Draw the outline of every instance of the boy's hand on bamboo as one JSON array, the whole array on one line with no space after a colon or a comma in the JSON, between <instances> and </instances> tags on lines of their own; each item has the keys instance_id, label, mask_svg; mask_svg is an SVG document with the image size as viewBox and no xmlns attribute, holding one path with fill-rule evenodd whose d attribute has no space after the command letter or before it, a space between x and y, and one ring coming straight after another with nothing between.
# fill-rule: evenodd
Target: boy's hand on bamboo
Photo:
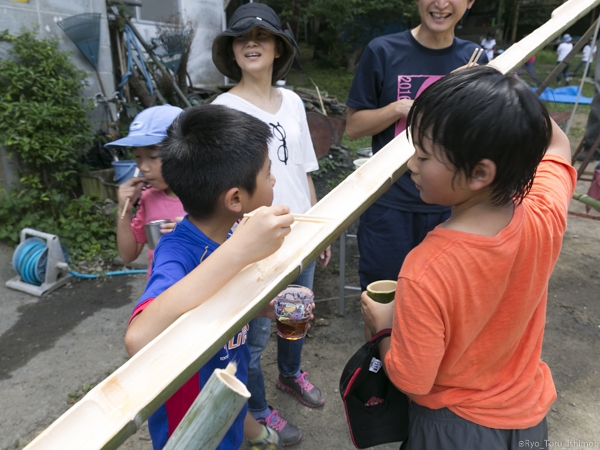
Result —
<instances>
[{"instance_id":1,"label":"boy's hand on bamboo","mask_svg":"<svg viewBox=\"0 0 600 450\"><path fill-rule=\"evenodd\" d=\"M393 318L394 313L395 301L392 301L388 303L380 303L373 300L369 297L367 291L363 291L361 295L361 312L366 326L372 335L374 335L383 329L392 328Z\"/></svg>"},{"instance_id":2,"label":"boy's hand on bamboo","mask_svg":"<svg viewBox=\"0 0 600 450\"><path fill-rule=\"evenodd\" d=\"M291 231L291 226L294 222L294 218L290 213L289 207L282 205L275 205L277 206L263 207L255 210L252 217L243 218L236 228L232 236L229 240L234 242L249 259L249 263L261 260L269 256L280 248L283 243L284 239Z\"/></svg>"}]
</instances>

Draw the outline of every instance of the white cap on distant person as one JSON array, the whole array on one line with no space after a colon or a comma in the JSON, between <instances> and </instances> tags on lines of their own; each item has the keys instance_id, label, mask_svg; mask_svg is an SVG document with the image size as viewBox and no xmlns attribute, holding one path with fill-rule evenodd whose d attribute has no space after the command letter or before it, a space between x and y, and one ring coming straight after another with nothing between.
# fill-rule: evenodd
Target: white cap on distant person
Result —
<instances>
[{"instance_id":1,"label":"white cap on distant person","mask_svg":"<svg viewBox=\"0 0 600 450\"><path fill-rule=\"evenodd\" d=\"M163 141L167 135L167 130L177 116L183 111L181 108L169 105L160 105L145 109L136 116L130 126L128 136L124 138L105 144L105 148L118 147L134 147L153 146Z\"/></svg>"},{"instance_id":2,"label":"white cap on distant person","mask_svg":"<svg viewBox=\"0 0 600 450\"><path fill-rule=\"evenodd\" d=\"M561 40L565 43L570 43L572 40L572 36L571 38L570 34L567 33L563 35Z\"/></svg>"}]
</instances>

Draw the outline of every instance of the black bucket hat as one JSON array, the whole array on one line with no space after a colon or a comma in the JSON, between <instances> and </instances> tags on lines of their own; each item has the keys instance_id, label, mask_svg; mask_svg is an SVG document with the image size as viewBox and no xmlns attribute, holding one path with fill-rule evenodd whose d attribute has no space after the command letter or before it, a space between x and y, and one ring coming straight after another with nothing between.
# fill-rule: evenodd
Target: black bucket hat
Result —
<instances>
[{"instance_id":1,"label":"black bucket hat","mask_svg":"<svg viewBox=\"0 0 600 450\"><path fill-rule=\"evenodd\" d=\"M409 401L407 396L396 388L385 374L379 354L378 344L381 339L391 335L391 329L385 329L376 334L355 353L347 363L340 378L340 392L345 408L350 435L356 448L362 449L392 442L404 441L408 434L408 409Z\"/></svg>"},{"instance_id":2,"label":"black bucket hat","mask_svg":"<svg viewBox=\"0 0 600 450\"><path fill-rule=\"evenodd\" d=\"M287 30L282 30L280 21L277 15L268 5L261 3L249 3L241 6L235 11L229 21L228 28L214 39L212 47L212 55L213 63L222 74L235 81L239 81L241 77L241 70L233 58L232 49L232 37L241 35L258 26L268 30L281 38L283 45L281 57L275 59L272 78L272 84L284 77L291 67L295 57L295 52L299 49L291 33Z\"/></svg>"}]
</instances>

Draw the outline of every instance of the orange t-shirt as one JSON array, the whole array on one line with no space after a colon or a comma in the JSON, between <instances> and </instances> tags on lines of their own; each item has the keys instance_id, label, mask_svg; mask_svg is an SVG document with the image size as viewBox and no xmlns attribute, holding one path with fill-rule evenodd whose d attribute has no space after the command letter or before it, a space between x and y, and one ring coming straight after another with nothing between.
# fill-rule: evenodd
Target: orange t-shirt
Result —
<instances>
[{"instance_id":1,"label":"orange t-shirt","mask_svg":"<svg viewBox=\"0 0 600 450\"><path fill-rule=\"evenodd\" d=\"M566 226L567 208L576 184L576 171L562 158L549 155L539 164L533 187L521 205L516 207L511 222L495 236L476 235L438 227L428 234L424 241L409 254L400 271L390 349L385 358L386 372L395 385L405 392L419 394L412 399L417 403L432 409L446 407L461 417L486 427L504 429L524 429L538 424L545 416L557 396L548 365L540 360L545 322L548 280L559 255Z\"/></svg>"}]
</instances>

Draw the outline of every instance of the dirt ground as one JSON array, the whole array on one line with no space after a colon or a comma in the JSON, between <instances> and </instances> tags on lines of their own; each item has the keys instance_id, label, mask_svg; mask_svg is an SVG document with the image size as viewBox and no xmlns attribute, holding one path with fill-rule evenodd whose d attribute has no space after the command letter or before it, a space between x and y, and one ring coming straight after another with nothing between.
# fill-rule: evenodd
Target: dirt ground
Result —
<instances>
[{"instance_id":1,"label":"dirt ground","mask_svg":"<svg viewBox=\"0 0 600 450\"><path fill-rule=\"evenodd\" d=\"M115 277L100 281L76 280L47 297L41 299L6 289L3 282L14 275L9 265L13 250L0 243L0 449L21 449L66 410L69 406L126 360L122 339L129 314L144 285L144 276ZM548 416L550 448L600 448L600 276L600 221L570 215L561 255L550 282L547 321L543 357L550 367L558 390L558 398ZM328 269L318 269L314 288L317 300L316 321L304 346L303 369L310 373L310 380L325 392L326 402L322 408L312 409L302 406L292 397L275 388L276 367L274 338L263 356L262 365L268 385L267 397L271 405L279 409L284 417L304 430L304 440L292 448L301 449L353 449L338 389L340 373L347 360L363 342L362 325L356 291L346 291L345 316L338 316L339 252L335 242L332 261ZM356 239L349 238L347 244L346 285L358 285ZM120 447L129 450L143 450L152 448L145 425ZM585 213L585 206L573 200L570 209L576 213ZM577 191L585 194L590 183L580 182ZM399 444L389 444L378 448L397 449Z\"/></svg>"}]
</instances>

